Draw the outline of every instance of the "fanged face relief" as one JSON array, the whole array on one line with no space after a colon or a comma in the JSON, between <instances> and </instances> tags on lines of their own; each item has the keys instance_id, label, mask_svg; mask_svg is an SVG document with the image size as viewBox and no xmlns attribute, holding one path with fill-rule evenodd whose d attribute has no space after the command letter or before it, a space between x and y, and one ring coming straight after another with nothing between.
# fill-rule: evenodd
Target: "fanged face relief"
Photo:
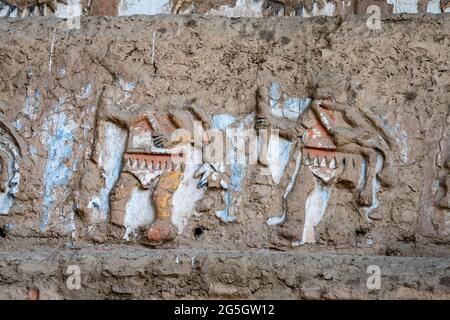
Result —
<instances>
[{"instance_id":1,"label":"fanged face relief","mask_svg":"<svg viewBox=\"0 0 450 320\"><path fill-rule=\"evenodd\" d=\"M143 186L148 186L151 180L163 174L182 170L181 162L183 155L175 152L173 147L164 146L163 144L159 145L157 142L159 138L157 134L168 136L176 129L167 116L162 116L148 115L140 118L131 129L130 132L128 147L124 155L124 171L131 173L139 179Z\"/></svg>"}]
</instances>

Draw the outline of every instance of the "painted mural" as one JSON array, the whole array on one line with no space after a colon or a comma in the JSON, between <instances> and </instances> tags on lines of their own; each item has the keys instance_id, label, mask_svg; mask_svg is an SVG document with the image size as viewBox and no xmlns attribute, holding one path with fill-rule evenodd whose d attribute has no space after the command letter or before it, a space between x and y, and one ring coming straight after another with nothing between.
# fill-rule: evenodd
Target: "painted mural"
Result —
<instances>
[{"instance_id":1,"label":"painted mural","mask_svg":"<svg viewBox=\"0 0 450 320\"><path fill-rule=\"evenodd\" d=\"M383 118L355 105L351 98L349 82L344 76L317 75L311 85L309 97L300 97L284 92L282 84L274 82L267 86L257 87L255 94L256 109L253 113L236 115L221 113L211 115L194 101L186 102L182 109L169 106L153 106L134 93L137 84L119 79L103 90L96 113L93 147L90 153L88 169L80 181L80 191L75 200L76 212L88 228L109 224L120 227L122 240L129 241L143 234L150 244L161 244L173 241L184 232L190 220L197 215L197 204L209 192L220 193L221 202L214 212L217 224L241 223L242 205L248 188L253 182L255 172L270 179L270 187L267 196L279 195L282 199L279 211L271 213L266 222L268 229L291 223L290 217L301 215L300 224L295 227L298 231L292 246L317 243L318 239L317 229L329 211L329 202L338 184L353 196L353 203L357 213L370 225L376 221L373 215L380 205L378 194L394 185L392 168L393 158L407 160L408 148L399 129L392 129ZM70 196L63 190L65 185L73 182L73 174L79 167L72 154L81 152L84 147L75 144L76 121L63 112L68 105L63 97L54 107L54 114L46 119L41 141L47 148L40 231L45 232L53 220L60 202ZM21 156L21 149L12 129L2 124L0 214L6 215L12 207L20 179L19 160ZM287 209L296 188L300 188L306 195L298 213ZM443 174L442 184L444 191L439 205L448 207L448 175ZM69 232L76 232L75 218L72 214L64 224ZM80 98L88 98L91 90L85 86ZM31 100L25 103L29 114L34 115ZM303 175L311 175L306 184ZM449 166L443 161L442 171Z\"/></svg>"}]
</instances>

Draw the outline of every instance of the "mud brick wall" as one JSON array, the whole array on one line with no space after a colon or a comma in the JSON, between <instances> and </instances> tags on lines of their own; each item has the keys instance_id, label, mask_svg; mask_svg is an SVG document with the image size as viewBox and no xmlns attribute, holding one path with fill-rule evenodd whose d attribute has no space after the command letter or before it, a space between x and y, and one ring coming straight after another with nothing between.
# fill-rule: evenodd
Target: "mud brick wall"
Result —
<instances>
[{"instance_id":1,"label":"mud brick wall","mask_svg":"<svg viewBox=\"0 0 450 320\"><path fill-rule=\"evenodd\" d=\"M431 13L436 14L450 11L450 4L449 0L325 0L153 0L149 1L137 0L71 0L67 1L53 0L0 0L0 17L22 18L28 16L57 16L63 18L78 17L82 15L103 16L117 16L141 14L143 15L172 14L184 15L189 14L218 15L232 17L259 17L282 16L298 16L304 18L316 16L331 16L364 15L378 9L384 15L406 13Z\"/></svg>"},{"instance_id":2,"label":"mud brick wall","mask_svg":"<svg viewBox=\"0 0 450 320\"><path fill-rule=\"evenodd\" d=\"M5 299L199 299L449 299L448 259L433 257L395 257L321 254L313 253L251 252L247 251L157 250L125 247L113 249L101 246L76 250L21 252L0 252L0 298ZM380 290L369 290L366 285L368 276L367 269L370 265L380 267L382 274ZM78 266L81 276L79 289L71 290L66 283L72 283L67 272L71 266ZM276 310L280 313L285 310Z\"/></svg>"},{"instance_id":3,"label":"mud brick wall","mask_svg":"<svg viewBox=\"0 0 450 320\"><path fill-rule=\"evenodd\" d=\"M182 16L87 17L81 19L81 29L67 29L65 22L51 17L0 20L0 101L1 131L0 248L29 248L42 245L58 246L67 243L142 244L158 248L318 250L339 250L401 255L419 254L432 255L448 254L449 234L449 63L450 21L447 15L424 16L398 16L383 20L381 30L368 30L365 18L271 18L265 19ZM249 133L257 133L252 146L259 145L256 161L250 162L250 152L242 154L234 137ZM221 164L205 157L214 141L229 145ZM181 164L173 152L180 143L183 147L182 156L193 161ZM180 128L186 134L176 143L168 138ZM189 133L201 138L196 144Z\"/></svg>"}]
</instances>

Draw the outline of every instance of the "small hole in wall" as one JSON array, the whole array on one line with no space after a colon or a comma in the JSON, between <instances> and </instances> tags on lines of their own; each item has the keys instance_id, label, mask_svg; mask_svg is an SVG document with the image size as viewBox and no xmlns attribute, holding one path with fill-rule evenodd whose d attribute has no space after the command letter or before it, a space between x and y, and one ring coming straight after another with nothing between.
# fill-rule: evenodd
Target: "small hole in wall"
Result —
<instances>
[{"instance_id":1,"label":"small hole in wall","mask_svg":"<svg viewBox=\"0 0 450 320\"><path fill-rule=\"evenodd\" d=\"M204 231L202 227L196 227L194 230L194 235L197 239L198 238L202 235L203 235L203 233Z\"/></svg>"},{"instance_id":2,"label":"small hole in wall","mask_svg":"<svg viewBox=\"0 0 450 320\"><path fill-rule=\"evenodd\" d=\"M356 235L359 236L363 236L367 234L368 230L364 229L359 229L355 230Z\"/></svg>"}]
</instances>

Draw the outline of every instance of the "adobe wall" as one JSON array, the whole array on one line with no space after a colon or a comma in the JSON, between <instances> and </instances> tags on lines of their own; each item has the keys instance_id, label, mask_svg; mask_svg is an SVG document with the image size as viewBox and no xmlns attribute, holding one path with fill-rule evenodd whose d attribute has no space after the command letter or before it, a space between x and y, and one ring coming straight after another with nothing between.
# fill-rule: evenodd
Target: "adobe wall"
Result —
<instances>
[{"instance_id":1,"label":"adobe wall","mask_svg":"<svg viewBox=\"0 0 450 320\"><path fill-rule=\"evenodd\" d=\"M0 247L4 249L28 249L43 245L57 247L69 242L80 244L138 244L160 248L236 249L262 248L292 251L336 251L407 255L448 255L450 224L448 196L449 144L449 20L447 14L421 17L399 16L383 20L381 30L368 30L365 18L263 19L178 16L95 18L82 18L81 29L68 29L64 21L47 17L0 20L0 90L2 182L0 226L1 230ZM225 147L219 160L207 156L220 144ZM182 144L185 163L179 163L175 150ZM250 136L250 145L244 148L236 137ZM181 132L182 141L170 141L171 133Z\"/></svg>"}]
</instances>

